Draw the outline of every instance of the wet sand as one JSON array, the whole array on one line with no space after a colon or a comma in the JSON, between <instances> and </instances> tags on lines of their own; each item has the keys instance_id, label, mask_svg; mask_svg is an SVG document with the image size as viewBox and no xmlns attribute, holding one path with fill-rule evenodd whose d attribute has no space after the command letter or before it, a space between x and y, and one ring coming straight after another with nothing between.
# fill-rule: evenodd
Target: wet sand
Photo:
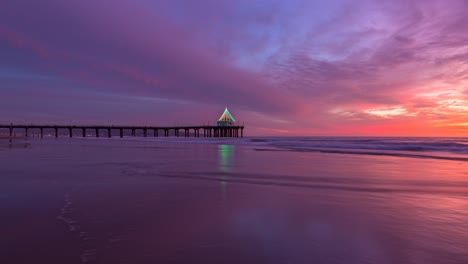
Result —
<instances>
[{"instance_id":1,"label":"wet sand","mask_svg":"<svg viewBox=\"0 0 468 264\"><path fill-rule=\"evenodd\" d=\"M1 220L0 263L384 263L468 263L468 178L466 162L357 155L289 152L265 148L259 151L247 146L171 143L97 139L47 139L18 142L10 146L0 140L0 198Z\"/></svg>"}]
</instances>

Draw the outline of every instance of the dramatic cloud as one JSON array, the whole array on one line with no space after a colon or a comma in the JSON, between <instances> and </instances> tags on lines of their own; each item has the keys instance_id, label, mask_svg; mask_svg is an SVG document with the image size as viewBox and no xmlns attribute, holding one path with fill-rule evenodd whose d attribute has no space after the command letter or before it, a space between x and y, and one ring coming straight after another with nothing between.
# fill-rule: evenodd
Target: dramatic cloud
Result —
<instances>
[{"instance_id":1,"label":"dramatic cloud","mask_svg":"<svg viewBox=\"0 0 468 264\"><path fill-rule=\"evenodd\" d=\"M225 106L229 107L237 119L249 126L249 131L256 134L349 135L468 135L468 85L468 0L361 1L339 0L315 1L244 0L238 1L159 1L101 0L61 1L6 0L0 3L0 122L148 123L157 125L174 124L204 124L214 122Z\"/></svg>"}]
</instances>

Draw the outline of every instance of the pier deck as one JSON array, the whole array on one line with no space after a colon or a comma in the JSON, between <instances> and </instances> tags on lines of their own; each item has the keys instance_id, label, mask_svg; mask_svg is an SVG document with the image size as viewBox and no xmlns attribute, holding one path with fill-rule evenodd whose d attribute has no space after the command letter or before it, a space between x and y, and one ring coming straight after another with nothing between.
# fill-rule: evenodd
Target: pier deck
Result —
<instances>
[{"instance_id":1,"label":"pier deck","mask_svg":"<svg viewBox=\"0 0 468 264\"><path fill-rule=\"evenodd\" d=\"M131 131L130 135L135 137L137 135L137 131L141 131L144 137L152 136L156 137L160 136L159 131L163 132L162 136L169 137L171 130L174 131L173 135L177 137L181 136L190 137L190 132L193 131L192 135L195 137L200 137L200 130L203 130L203 137L243 137L244 126L172 126L168 127L146 126L104 126L100 125L92 126L66 125L17 125L13 124L5 125L0 124L0 129L8 129L10 137L13 137L15 129L20 129L24 131L26 137L28 137L32 129L39 130L40 137L44 138L44 130L51 129L55 137L59 137L59 130L64 130L68 131L68 137L74 137L73 131L77 130L81 131L81 136L84 137L90 136L86 133L89 131L93 131L95 137L100 137L100 131L107 131L107 137L112 137L113 133L113 130L118 130L118 137L124 138L124 131ZM184 135L180 135L181 130L184 131Z\"/></svg>"}]
</instances>

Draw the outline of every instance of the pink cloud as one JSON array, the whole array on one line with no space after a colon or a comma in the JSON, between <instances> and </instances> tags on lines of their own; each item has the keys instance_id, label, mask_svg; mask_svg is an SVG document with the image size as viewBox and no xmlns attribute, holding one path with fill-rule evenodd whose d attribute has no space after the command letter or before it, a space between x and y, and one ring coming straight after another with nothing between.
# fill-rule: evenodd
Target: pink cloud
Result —
<instances>
[{"instance_id":1,"label":"pink cloud","mask_svg":"<svg viewBox=\"0 0 468 264\"><path fill-rule=\"evenodd\" d=\"M338 133L345 131L368 134L363 128L376 126L366 131L380 131L378 127L394 127L397 132L405 122L415 122L420 126L432 127L439 132L439 124L460 123L463 113L447 105L445 100L458 100L458 105L467 101L468 57L468 22L466 15L467 1L396 1L388 2L362 1L319 1L315 3L274 1L271 5L261 2L241 1L236 3L216 1L154 3L150 1L133 2L125 0L71 1L46 0L40 3L19 0L0 4L0 44L0 52L7 49L9 56L0 65L0 69L14 65L28 72L38 72L55 76L63 82L63 89L74 89L75 94L105 94L110 99L114 95L178 101L198 106L200 115L227 105L244 115L244 120L261 128L258 133L285 131L292 133ZM188 116L188 108L174 108L174 116ZM55 89L41 86L45 94L56 93ZM165 114L171 105L164 104ZM191 112L191 118L198 119Z\"/></svg>"}]
</instances>

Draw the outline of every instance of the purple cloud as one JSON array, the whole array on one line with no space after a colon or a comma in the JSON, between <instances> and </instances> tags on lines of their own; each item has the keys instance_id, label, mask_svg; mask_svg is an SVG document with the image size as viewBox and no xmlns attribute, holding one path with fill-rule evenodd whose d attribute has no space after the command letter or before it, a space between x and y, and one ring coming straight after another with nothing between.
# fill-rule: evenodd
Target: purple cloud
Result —
<instances>
[{"instance_id":1,"label":"purple cloud","mask_svg":"<svg viewBox=\"0 0 468 264\"><path fill-rule=\"evenodd\" d=\"M180 122L206 122L208 116L216 118L225 106L229 107L257 133L284 131L297 134L336 134L346 130L352 133L365 133L367 126L389 125L396 119L401 123L422 120L427 127L438 126L437 122L458 123L461 118L459 110L468 99L466 92L468 81L468 38L467 1L396 1L388 2L336 0L332 1L237 1L130 1L126 0L68 1L49 0L41 1L16 0L0 2L0 81L2 92L0 121L5 122L40 119L61 122L97 122L101 121L171 123L173 117ZM448 104L446 100L456 100L458 107ZM42 105L54 106L46 109Z\"/></svg>"}]
</instances>

